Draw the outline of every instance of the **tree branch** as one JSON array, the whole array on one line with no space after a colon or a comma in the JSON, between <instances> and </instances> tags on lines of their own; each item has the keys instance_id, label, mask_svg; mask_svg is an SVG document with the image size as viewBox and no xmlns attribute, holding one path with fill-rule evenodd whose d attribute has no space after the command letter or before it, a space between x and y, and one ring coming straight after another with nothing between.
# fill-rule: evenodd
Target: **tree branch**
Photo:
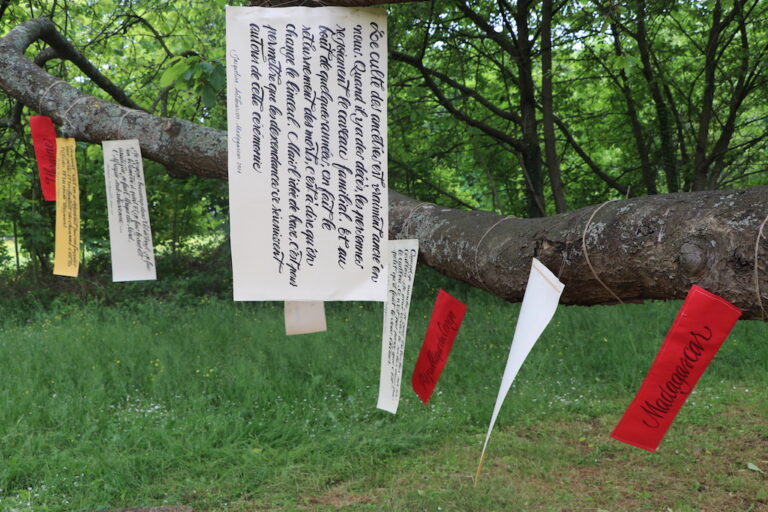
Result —
<instances>
[{"instance_id":1,"label":"tree branch","mask_svg":"<svg viewBox=\"0 0 768 512\"><path fill-rule=\"evenodd\" d=\"M588 227L586 241L594 271L623 301L683 298L691 284L699 284L746 310L743 318L761 318L753 278L756 264L764 301L768 302L768 273L765 262L756 262L753 251L759 226L768 210L768 187L757 187L742 191L714 191L653 196L613 202L605 206ZM582 233L595 206L551 217L530 219L513 219L493 227L502 217L489 212L457 210L421 203L390 190L389 233L391 238L419 238L422 261L449 276L462 280L511 301L522 300L532 256L538 258L554 271L566 285L562 301L567 304L602 304L614 301L587 266L582 249ZM0 88L20 102L36 108L44 91L48 91L43 111L61 123L63 113L77 101L82 100L69 117L68 132L83 141L98 142L115 137L117 122L127 113L123 130L139 138L144 156L194 175L227 179L227 133L180 120L155 117L143 112L137 112L88 96L69 86L50 87L57 80L22 55L25 41L33 41L50 20L35 20L22 24L0 40ZM768 253L768 238L762 239L759 255Z\"/></svg>"},{"instance_id":2,"label":"tree branch","mask_svg":"<svg viewBox=\"0 0 768 512\"><path fill-rule=\"evenodd\" d=\"M35 61L40 66L56 56L60 58L68 60L77 66L91 80L120 104L130 109L143 110L140 106L131 100L125 92L105 76L73 46L71 42L62 36L51 22L45 23L45 19L37 19L41 22L35 38L45 41L51 48L43 51ZM34 42L33 38L21 50L23 51Z\"/></svg>"},{"instance_id":3,"label":"tree branch","mask_svg":"<svg viewBox=\"0 0 768 512\"><path fill-rule=\"evenodd\" d=\"M496 32L492 26L486 21L486 17L478 14L471 8L464 3L464 0L458 0L456 4L461 12L475 24L480 29L484 32L487 37L496 42L498 46L515 59L519 57L518 53L518 49L515 43L509 39L505 38L503 34ZM510 32L510 37L515 38L514 32Z\"/></svg>"},{"instance_id":4,"label":"tree branch","mask_svg":"<svg viewBox=\"0 0 768 512\"><path fill-rule=\"evenodd\" d=\"M607 184L619 192L623 195L627 195L628 189L624 186L601 170L597 164L586 152L571 133L568 127L558 116L554 116L553 120L565 137L568 143L576 152L595 174Z\"/></svg>"},{"instance_id":5,"label":"tree branch","mask_svg":"<svg viewBox=\"0 0 768 512\"><path fill-rule=\"evenodd\" d=\"M138 110L131 110L85 94L68 85L52 86L58 80L37 66L23 55L24 50L36 40L57 41L63 38L48 19L35 19L23 23L11 30L0 42L0 87L9 95L29 107L51 117L60 125L64 125L69 135L84 141L99 143L104 140L133 137L138 138L144 155L181 173L220 178L226 178L226 133L197 125L181 119L156 117ZM120 133L117 128L123 120Z\"/></svg>"},{"instance_id":6,"label":"tree branch","mask_svg":"<svg viewBox=\"0 0 768 512\"><path fill-rule=\"evenodd\" d=\"M422 73L426 73L437 78L441 81L465 95L474 99L493 114L499 117L513 122L519 125L522 123L521 117L515 113L499 108L486 98L473 89L467 87L441 72L424 66L422 60L398 51L394 51L390 53L390 57L394 60L406 63L418 70Z\"/></svg>"},{"instance_id":7,"label":"tree branch","mask_svg":"<svg viewBox=\"0 0 768 512\"><path fill-rule=\"evenodd\" d=\"M448 198L455 202L459 206L472 210L477 210L477 208L467 203L461 199L430 181L424 178L415 171L409 166L389 155L389 162L404 170L413 177L419 180L435 191L439 194Z\"/></svg>"},{"instance_id":8,"label":"tree branch","mask_svg":"<svg viewBox=\"0 0 768 512\"><path fill-rule=\"evenodd\" d=\"M627 303L651 299L682 299L692 284L697 284L729 300L745 311L743 319L761 319L761 311L755 296L753 250L759 227L768 209L768 187L756 187L746 190L666 194L611 202L605 206L588 227L586 242L594 271L617 296ZM421 260L438 271L513 302L522 300L532 256L538 258L566 284L561 301L565 304L595 305L615 303L613 295L599 284L586 262L582 249L582 232L596 205L551 217L509 220L496 225L503 217L489 212L452 210L414 200L390 190L390 238L419 238ZM768 303L768 269L764 263L758 263L763 300ZM764 238L761 247L764 255L768 248L768 238Z\"/></svg>"},{"instance_id":9,"label":"tree branch","mask_svg":"<svg viewBox=\"0 0 768 512\"><path fill-rule=\"evenodd\" d=\"M518 152L523 150L523 145L521 141L479 120L472 117L458 109L440 88L436 82L432 78L433 72L424 66L422 62L418 62L413 58L406 60L408 56L394 52L398 54L399 59L413 66L421 73L425 83L432 92L439 104L449 112L453 116L470 126L477 128L489 136L494 138L501 142L506 144Z\"/></svg>"},{"instance_id":10,"label":"tree branch","mask_svg":"<svg viewBox=\"0 0 768 512\"><path fill-rule=\"evenodd\" d=\"M425 0L251 0L250 5L261 7L294 7L298 6L315 7L333 6L348 7L361 7L377 5L406 3L422 1Z\"/></svg>"},{"instance_id":11,"label":"tree branch","mask_svg":"<svg viewBox=\"0 0 768 512\"><path fill-rule=\"evenodd\" d=\"M133 19L142 24L152 33L165 52L167 57L173 57L174 53L167 47L164 40L166 36L161 35L145 18L134 13L126 14L126 18Z\"/></svg>"}]
</instances>

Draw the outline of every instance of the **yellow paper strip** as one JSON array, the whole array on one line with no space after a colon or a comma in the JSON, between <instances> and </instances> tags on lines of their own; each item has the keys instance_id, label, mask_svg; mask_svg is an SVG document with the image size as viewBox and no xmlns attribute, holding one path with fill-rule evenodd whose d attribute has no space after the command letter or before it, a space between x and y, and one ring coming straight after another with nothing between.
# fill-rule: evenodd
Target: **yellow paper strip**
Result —
<instances>
[{"instance_id":1,"label":"yellow paper strip","mask_svg":"<svg viewBox=\"0 0 768 512\"><path fill-rule=\"evenodd\" d=\"M79 188L75 152L75 140L71 138L56 138L56 222L55 241L54 274L64 276L77 277L79 268L80 246L80 219Z\"/></svg>"}]
</instances>

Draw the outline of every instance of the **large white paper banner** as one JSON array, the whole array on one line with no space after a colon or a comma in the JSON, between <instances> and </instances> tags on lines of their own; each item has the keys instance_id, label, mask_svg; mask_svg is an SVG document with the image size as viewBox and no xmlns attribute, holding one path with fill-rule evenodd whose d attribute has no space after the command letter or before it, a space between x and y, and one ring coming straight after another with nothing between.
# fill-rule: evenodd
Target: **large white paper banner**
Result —
<instances>
[{"instance_id":1,"label":"large white paper banner","mask_svg":"<svg viewBox=\"0 0 768 512\"><path fill-rule=\"evenodd\" d=\"M384 9L327 7L315 8L279 8L227 7L228 150L232 254L235 300L386 300L385 252L388 225L387 204L387 59L386 14Z\"/></svg>"},{"instance_id":2,"label":"large white paper banner","mask_svg":"<svg viewBox=\"0 0 768 512\"><path fill-rule=\"evenodd\" d=\"M479 474L490 437L502 404L511 386L523 363L536 342L552 318L557 308L564 286L551 271L544 266L540 261L534 258L532 264L526 289L522 303L507 363L503 375L492 416L484 442L477 474Z\"/></svg>"},{"instance_id":3,"label":"large white paper banner","mask_svg":"<svg viewBox=\"0 0 768 512\"><path fill-rule=\"evenodd\" d=\"M384 306L384 313L380 381L377 408L396 414L399 404L405 343L412 289L418 254L418 239L410 240L389 240L388 245L388 259L387 263L388 281L387 301Z\"/></svg>"},{"instance_id":4,"label":"large white paper banner","mask_svg":"<svg viewBox=\"0 0 768 512\"><path fill-rule=\"evenodd\" d=\"M320 301L286 301L284 304L284 319L286 335L295 335L322 332L327 330L324 302Z\"/></svg>"},{"instance_id":5,"label":"large white paper banner","mask_svg":"<svg viewBox=\"0 0 768 512\"><path fill-rule=\"evenodd\" d=\"M113 281L156 280L155 259L145 186L142 159L138 139L103 141L106 192L107 198Z\"/></svg>"}]
</instances>

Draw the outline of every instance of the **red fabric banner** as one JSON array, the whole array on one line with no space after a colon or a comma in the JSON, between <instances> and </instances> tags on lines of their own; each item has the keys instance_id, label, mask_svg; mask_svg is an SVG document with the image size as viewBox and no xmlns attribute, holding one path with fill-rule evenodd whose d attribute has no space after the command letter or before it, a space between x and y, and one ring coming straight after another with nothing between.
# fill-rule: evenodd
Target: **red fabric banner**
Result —
<instances>
[{"instance_id":1,"label":"red fabric banner","mask_svg":"<svg viewBox=\"0 0 768 512\"><path fill-rule=\"evenodd\" d=\"M612 434L615 439L649 451L655 452L676 415L741 315L742 311L720 297L694 285L690 290L647 375L635 397Z\"/></svg>"},{"instance_id":2,"label":"red fabric banner","mask_svg":"<svg viewBox=\"0 0 768 512\"><path fill-rule=\"evenodd\" d=\"M44 199L48 201L56 201L55 185L56 169L56 134L52 120L46 116L30 116L30 126L34 150L37 162L42 192Z\"/></svg>"},{"instance_id":3,"label":"red fabric banner","mask_svg":"<svg viewBox=\"0 0 768 512\"><path fill-rule=\"evenodd\" d=\"M453 343L464 317L467 306L440 288L433 309L425 337L412 377L412 387L424 404L428 403L449 356Z\"/></svg>"}]
</instances>

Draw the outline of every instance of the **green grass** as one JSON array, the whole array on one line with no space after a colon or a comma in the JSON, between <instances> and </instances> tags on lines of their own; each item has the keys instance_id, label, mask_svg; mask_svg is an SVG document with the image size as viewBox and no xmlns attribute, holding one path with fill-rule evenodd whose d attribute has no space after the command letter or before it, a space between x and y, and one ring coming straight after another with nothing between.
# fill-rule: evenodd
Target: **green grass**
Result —
<instances>
[{"instance_id":1,"label":"green grass","mask_svg":"<svg viewBox=\"0 0 768 512\"><path fill-rule=\"evenodd\" d=\"M8 312L0 330L0 510L58 511L183 504L202 510L571 510L748 510L744 508L718 508L701 496L754 498L757 507L768 507L764 474L746 468L750 462L768 473L768 392L768 325L740 321L680 414L657 455L650 455L607 438L641 381L680 303L585 308L561 307L521 371L500 415L483 478L475 489L470 483L509 348L519 307L438 277L423 269L419 273L407 341L402 400L397 416L376 410L381 334L381 304L328 303L328 332L287 338L283 332L281 303L236 303L212 298L178 301L145 298L110 306L59 301L52 309ZM424 408L409 387L409 380L438 284L468 304L468 313L432 402ZM679 485L660 494L653 490L666 478L684 475Z\"/></svg>"}]
</instances>

